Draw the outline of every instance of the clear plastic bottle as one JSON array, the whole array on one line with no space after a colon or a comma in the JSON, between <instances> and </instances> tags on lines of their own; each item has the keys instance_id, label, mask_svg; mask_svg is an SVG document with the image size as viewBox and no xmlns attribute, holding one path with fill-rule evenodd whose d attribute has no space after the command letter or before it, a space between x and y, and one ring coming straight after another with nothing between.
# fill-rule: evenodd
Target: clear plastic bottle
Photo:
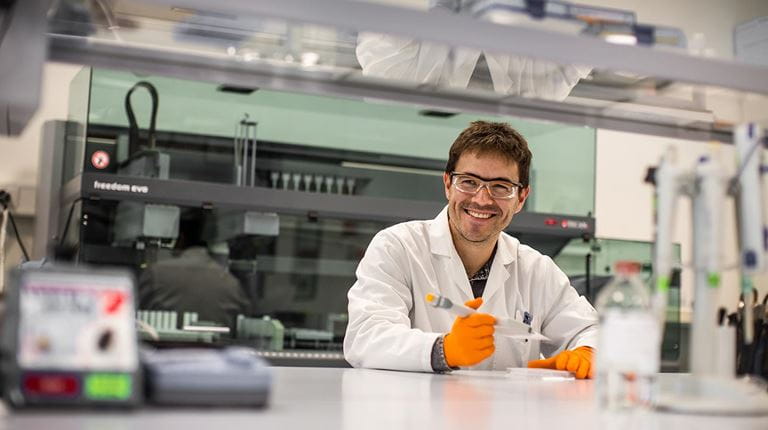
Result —
<instances>
[{"instance_id":1,"label":"clear plastic bottle","mask_svg":"<svg viewBox=\"0 0 768 430\"><path fill-rule=\"evenodd\" d=\"M650 407L654 404L656 387L655 382L660 363L660 329L651 307L650 293L639 277L640 263L625 261L615 263L615 279L603 288L596 300L596 307L600 317L600 327L596 368L597 372L596 389L598 403L602 409L611 411Z\"/></svg>"}]
</instances>

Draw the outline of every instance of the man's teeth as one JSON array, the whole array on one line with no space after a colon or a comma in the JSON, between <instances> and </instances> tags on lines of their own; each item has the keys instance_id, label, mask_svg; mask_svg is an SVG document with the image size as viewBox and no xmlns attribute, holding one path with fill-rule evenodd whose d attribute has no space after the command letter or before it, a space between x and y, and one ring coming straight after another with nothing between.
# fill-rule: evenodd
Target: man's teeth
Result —
<instances>
[{"instance_id":1,"label":"man's teeth","mask_svg":"<svg viewBox=\"0 0 768 430\"><path fill-rule=\"evenodd\" d=\"M482 213L469 210L466 210L468 214L469 214L474 217L483 219L490 218L493 214L486 213Z\"/></svg>"}]
</instances>

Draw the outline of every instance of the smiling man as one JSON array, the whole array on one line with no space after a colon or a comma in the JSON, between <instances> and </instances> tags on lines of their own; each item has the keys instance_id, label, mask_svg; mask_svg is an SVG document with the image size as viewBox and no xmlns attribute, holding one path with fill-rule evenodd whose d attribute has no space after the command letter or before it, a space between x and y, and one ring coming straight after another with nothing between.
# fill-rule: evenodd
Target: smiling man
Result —
<instances>
[{"instance_id":1,"label":"smiling man","mask_svg":"<svg viewBox=\"0 0 768 430\"><path fill-rule=\"evenodd\" d=\"M550 259L503 232L530 194L529 177L532 155L524 138L507 124L475 121L460 134L451 147L443 179L448 204L434 220L405 222L383 230L374 237L357 269L357 281L349 291L349 321L344 343L345 358L355 367L444 372L460 368L505 370L510 367L540 367L573 371L578 378L591 378L594 372L592 360L597 338L597 315L592 306L571 287L567 277ZM518 339L495 334L495 318L513 318L528 325L550 339L546 341ZM429 293L440 295L478 310L468 317L457 317L427 304L424 297Z\"/></svg>"}]
</instances>

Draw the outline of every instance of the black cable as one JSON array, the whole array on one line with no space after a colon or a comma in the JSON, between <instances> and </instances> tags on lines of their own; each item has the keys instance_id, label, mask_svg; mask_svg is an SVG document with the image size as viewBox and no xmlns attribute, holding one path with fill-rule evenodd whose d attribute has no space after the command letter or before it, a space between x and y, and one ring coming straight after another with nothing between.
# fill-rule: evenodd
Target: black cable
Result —
<instances>
[{"instance_id":1,"label":"black cable","mask_svg":"<svg viewBox=\"0 0 768 430\"><path fill-rule=\"evenodd\" d=\"M7 208L10 221L19 246L24 256L25 262L30 261L29 255L24 245L20 235L11 210Z\"/></svg>"},{"instance_id":2,"label":"black cable","mask_svg":"<svg viewBox=\"0 0 768 430\"><path fill-rule=\"evenodd\" d=\"M18 244L23 254L25 261L30 261L28 253L24 245L20 235L12 212L10 208L11 196L9 193L4 190L0 190L0 206L2 206L3 210L8 212L8 216L11 222L12 227Z\"/></svg>"},{"instance_id":3,"label":"black cable","mask_svg":"<svg viewBox=\"0 0 768 430\"><path fill-rule=\"evenodd\" d=\"M591 268L592 260L592 253L588 252L585 257L585 294L590 303L594 303L594 299L592 296Z\"/></svg>"},{"instance_id":4,"label":"black cable","mask_svg":"<svg viewBox=\"0 0 768 430\"><path fill-rule=\"evenodd\" d=\"M11 129L10 110L10 106L6 106L6 122L7 132L7 136L11 136Z\"/></svg>"},{"instance_id":5,"label":"black cable","mask_svg":"<svg viewBox=\"0 0 768 430\"><path fill-rule=\"evenodd\" d=\"M64 230L59 238L59 247L63 246L66 237L68 233L75 206L78 202L82 200L82 197L78 197L71 203L67 218L64 226Z\"/></svg>"},{"instance_id":6,"label":"black cable","mask_svg":"<svg viewBox=\"0 0 768 430\"><path fill-rule=\"evenodd\" d=\"M138 150L139 140L139 129L138 125L131 102L131 96L137 88L144 88L149 92L151 99L151 108L150 123L148 133L148 149L154 150L156 146L156 121L159 103L159 99L157 90L155 86L149 82L145 81L139 81L131 87L126 95L124 100L125 110L129 120L129 158Z\"/></svg>"}]
</instances>

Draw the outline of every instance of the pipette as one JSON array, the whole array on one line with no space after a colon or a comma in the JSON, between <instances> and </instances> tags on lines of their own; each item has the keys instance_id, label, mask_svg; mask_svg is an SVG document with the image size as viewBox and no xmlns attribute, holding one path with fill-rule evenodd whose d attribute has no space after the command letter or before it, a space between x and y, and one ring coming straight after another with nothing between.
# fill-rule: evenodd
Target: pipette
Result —
<instances>
[{"instance_id":1,"label":"pipette","mask_svg":"<svg viewBox=\"0 0 768 430\"><path fill-rule=\"evenodd\" d=\"M653 306L662 327L666 320L669 284L672 273L673 235L678 197L681 192L681 184L684 180L682 171L677 166L677 155L674 148L668 148L655 172L655 177L654 181L656 186L655 205L656 230L655 235L654 268L657 286L653 299Z\"/></svg>"},{"instance_id":2,"label":"pipette","mask_svg":"<svg viewBox=\"0 0 768 430\"><path fill-rule=\"evenodd\" d=\"M502 318L496 317L495 332L497 334L520 339L543 340L550 340L548 337L536 332L528 325L510 318ZM478 312L476 310L461 304L456 304L446 297L430 293L426 294L426 300L431 306L445 310L461 317L466 317Z\"/></svg>"}]
</instances>

